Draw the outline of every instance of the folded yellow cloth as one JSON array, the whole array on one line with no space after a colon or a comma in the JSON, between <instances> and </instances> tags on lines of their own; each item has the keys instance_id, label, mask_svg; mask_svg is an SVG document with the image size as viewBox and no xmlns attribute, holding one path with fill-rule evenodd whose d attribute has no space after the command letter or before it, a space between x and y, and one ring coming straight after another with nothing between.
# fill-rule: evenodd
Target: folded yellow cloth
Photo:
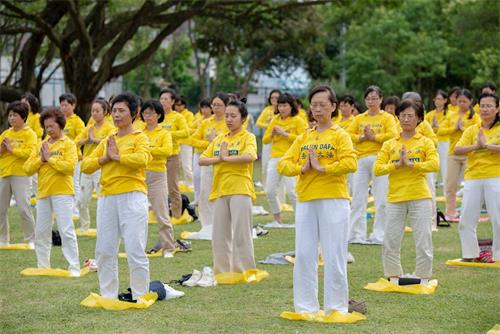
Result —
<instances>
[{"instance_id":1,"label":"folded yellow cloth","mask_svg":"<svg viewBox=\"0 0 500 334\"><path fill-rule=\"evenodd\" d=\"M162 250L159 251L154 253L148 254L145 255L149 258L162 257L163 255ZM119 258L127 258L127 254L122 252L121 251L118 255ZM175 249L174 251L174 255L176 253Z\"/></svg>"},{"instance_id":2,"label":"folded yellow cloth","mask_svg":"<svg viewBox=\"0 0 500 334\"><path fill-rule=\"evenodd\" d=\"M405 226L405 230L403 230L407 233L411 233L413 230L411 227L407 226Z\"/></svg>"},{"instance_id":3,"label":"folded yellow cloth","mask_svg":"<svg viewBox=\"0 0 500 334\"><path fill-rule=\"evenodd\" d=\"M85 231L84 231L80 229L76 229L76 235L82 237L96 237L97 233L97 230L95 229L89 229Z\"/></svg>"},{"instance_id":4,"label":"folded yellow cloth","mask_svg":"<svg viewBox=\"0 0 500 334\"><path fill-rule=\"evenodd\" d=\"M259 282L268 277L269 277L269 273L267 271L256 269L250 269L242 273L235 273L231 272L223 273L216 274L214 277L218 284L238 284L255 283Z\"/></svg>"},{"instance_id":5,"label":"folded yellow cloth","mask_svg":"<svg viewBox=\"0 0 500 334\"><path fill-rule=\"evenodd\" d=\"M281 203L280 208L281 212L293 212L293 206L289 204L285 203Z\"/></svg>"},{"instance_id":6,"label":"folded yellow cloth","mask_svg":"<svg viewBox=\"0 0 500 334\"><path fill-rule=\"evenodd\" d=\"M489 330L486 334L500 334L500 325L498 324L496 324L493 328Z\"/></svg>"},{"instance_id":7,"label":"folded yellow cloth","mask_svg":"<svg viewBox=\"0 0 500 334\"><path fill-rule=\"evenodd\" d=\"M158 223L156 219L156 217L153 211L151 210L149 210L148 215L148 224L156 224Z\"/></svg>"},{"instance_id":8,"label":"folded yellow cloth","mask_svg":"<svg viewBox=\"0 0 500 334\"><path fill-rule=\"evenodd\" d=\"M326 316L323 310L316 313L311 313L305 312L301 313L291 312L285 311L280 314L280 317L285 319L292 320L299 320L315 322L324 323L341 323L350 324L355 323L361 320L366 320L366 316L360 313L355 312L344 314L337 311L333 312Z\"/></svg>"},{"instance_id":9,"label":"folded yellow cloth","mask_svg":"<svg viewBox=\"0 0 500 334\"><path fill-rule=\"evenodd\" d=\"M48 276L59 277L74 278L68 270L65 270L57 268L27 268L21 271L21 275L26 276ZM81 269L80 273L80 277L85 275L89 273L89 267L85 267Z\"/></svg>"},{"instance_id":10,"label":"folded yellow cloth","mask_svg":"<svg viewBox=\"0 0 500 334\"><path fill-rule=\"evenodd\" d=\"M255 191L255 195L258 196L262 196L266 195L265 191Z\"/></svg>"},{"instance_id":11,"label":"folded yellow cloth","mask_svg":"<svg viewBox=\"0 0 500 334\"><path fill-rule=\"evenodd\" d=\"M407 285L401 286L391 282L384 278L380 278L377 282L373 283L369 283L363 288L369 290L383 292L395 292L413 294L422 294L429 295L434 293L438 285L438 280L430 280L429 283L424 285L422 284Z\"/></svg>"},{"instance_id":12,"label":"folded yellow cloth","mask_svg":"<svg viewBox=\"0 0 500 334\"><path fill-rule=\"evenodd\" d=\"M17 244L12 244L1 246L0 245L0 250L34 250L34 247L29 245L28 243L19 243Z\"/></svg>"},{"instance_id":13,"label":"folded yellow cloth","mask_svg":"<svg viewBox=\"0 0 500 334\"><path fill-rule=\"evenodd\" d=\"M183 193L192 193L193 191L193 190L189 185L181 184L183 183L179 184L179 191Z\"/></svg>"},{"instance_id":14,"label":"folded yellow cloth","mask_svg":"<svg viewBox=\"0 0 500 334\"><path fill-rule=\"evenodd\" d=\"M285 256L285 260L286 260L290 263L294 264L295 262L295 257L293 256L287 256L289 255ZM323 266L324 264L323 257L320 255L318 259L318 262L319 266Z\"/></svg>"},{"instance_id":15,"label":"folded yellow cloth","mask_svg":"<svg viewBox=\"0 0 500 334\"><path fill-rule=\"evenodd\" d=\"M103 308L107 310L111 310L118 311L130 309L145 309L150 307L157 300L158 296L156 292L149 292L144 295L138 298L137 303L126 302L115 299L108 299L92 292L88 297L81 301L80 305L87 307L96 308Z\"/></svg>"},{"instance_id":16,"label":"folded yellow cloth","mask_svg":"<svg viewBox=\"0 0 500 334\"><path fill-rule=\"evenodd\" d=\"M376 210L375 207L368 207L366 211L367 213L374 214Z\"/></svg>"},{"instance_id":17,"label":"folded yellow cloth","mask_svg":"<svg viewBox=\"0 0 500 334\"><path fill-rule=\"evenodd\" d=\"M500 261L497 261L493 263L472 262L465 262L460 259L455 259L451 260L447 260L446 265L453 266L461 266L472 267L493 268L500 268Z\"/></svg>"},{"instance_id":18,"label":"folded yellow cloth","mask_svg":"<svg viewBox=\"0 0 500 334\"><path fill-rule=\"evenodd\" d=\"M170 218L172 224L175 225L179 225L191 223L193 220L193 219L189 214L187 210L184 210L184 211L181 217L177 218L173 217Z\"/></svg>"},{"instance_id":19,"label":"folded yellow cloth","mask_svg":"<svg viewBox=\"0 0 500 334\"><path fill-rule=\"evenodd\" d=\"M191 234L195 232L183 231L182 231L180 235L180 238L183 239L188 239Z\"/></svg>"}]
</instances>

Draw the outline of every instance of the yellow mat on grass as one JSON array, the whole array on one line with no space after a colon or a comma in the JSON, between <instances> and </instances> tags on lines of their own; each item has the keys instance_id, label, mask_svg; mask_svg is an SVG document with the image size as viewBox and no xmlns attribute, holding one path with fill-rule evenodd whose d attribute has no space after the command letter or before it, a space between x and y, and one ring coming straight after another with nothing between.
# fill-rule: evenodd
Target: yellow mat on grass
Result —
<instances>
[{"instance_id":1,"label":"yellow mat on grass","mask_svg":"<svg viewBox=\"0 0 500 334\"><path fill-rule=\"evenodd\" d=\"M97 233L97 230L95 229L89 229L85 231L84 231L80 229L76 229L76 235L80 237L96 237Z\"/></svg>"},{"instance_id":2,"label":"yellow mat on grass","mask_svg":"<svg viewBox=\"0 0 500 334\"><path fill-rule=\"evenodd\" d=\"M264 196L266 195L265 191L255 191L255 195L258 196Z\"/></svg>"},{"instance_id":3,"label":"yellow mat on grass","mask_svg":"<svg viewBox=\"0 0 500 334\"><path fill-rule=\"evenodd\" d=\"M498 324L496 324L493 328L489 330L486 334L500 334L500 325Z\"/></svg>"},{"instance_id":4,"label":"yellow mat on grass","mask_svg":"<svg viewBox=\"0 0 500 334\"><path fill-rule=\"evenodd\" d=\"M46 276L57 277L74 278L76 277L70 275L70 271L57 268L26 268L19 273L24 276ZM85 267L81 269L80 273L80 277L84 276L89 273L89 267Z\"/></svg>"},{"instance_id":5,"label":"yellow mat on grass","mask_svg":"<svg viewBox=\"0 0 500 334\"><path fill-rule=\"evenodd\" d=\"M172 224L175 225L179 225L188 224L192 222L193 222L193 217L190 216L187 210L184 210L184 211L181 217L177 218L173 217L170 218Z\"/></svg>"},{"instance_id":6,"label":"yellow mat on grass","mask_svg":"<svg viewBox=\"0 0 500 334\"><path fill-rule=\"evenodd\" d=\"M17 244L11 244L3 246L0 246L0 250L34 250L34 247L29 245L28 243L19 243Z\"/></svg>"},{"instance_id":7,"label":"yellow mat on grass","mask_svg":"<svg viewBox=\"0 0 500 334\"><path fill-rule=\"evenodd\" d=\"M102 308L108 310L120 311L130 309L145 309L150 307L157 300L158 296L156 292L149 292L137 299L137 303L126 302L114 299L108 299L101 296L95 293L91 293L88 297L81 301L80 305L87 307L94 308Z\"/></svg>"},{"instance_id":8,"label":"yellow mat on grass","mask_svg":"<svg viewBox=\"0 0 500 334\"><path fill-rule=\"evenodd\" d=\"M153 211L151 210L149 210L148 213L148 224L156 224L158 223L155 215Z\"/></svg>"},{"instance_id":9,"label":"yellow mat on grass","mask_svg":"<svg viewBox=\"0 0 500 334\"><path fill-rule=\"evenodd\" d=\"M429 295L434 294L438 284L438 280L431 280L427 285L419 284L401 286L391 282L384 278L380 278L377 282L373 283L369 283L363 288L368 290L382 292L395 292L411 294L418 294Z\"/></svg>"},{"instance_id":10,"label":"yellow mat on grass","mask_svg":"<svg viewBox=\"0 0 500 334\"><path fill-rule=\"evenodd\" d=\"M286 259L289 263L294 264L295 262L295 258L296 257L292 256L287 255L286 257L285 255L285 261ZM321 256L319 256L318 261L319 266L323 266L324 264L323 257Z\"/></svg>"},{"instance_id":11,"label":"yellow mat on grass","mask_svg":"<svg viewBox=\"0 0 500 334\"><path fill-rule=\"evenodd\" d=\"M323 310L316 313L311 313L303 312L305 313L300 313L285 311L280 314L280 317L289 320L294 320L315 322L324 323L337 323L352 324L357 322L361 320L366 320L366 316L360 313L356 312L349 313L347 314L343 314L337 311L333 312L326 316Z\"/></svg>"},{"instance_id":12,"label":"yellow mat on grass","mask_svg":"<svg viewBox=\"0 0 500 334\"><path fill-rule=\"evenodd\" d=\"M293 212L294 210L293 211L293 206L289 204L285 203L281 203L280 208L281 212Z\"/></svg>"},{"instance_id":13,"label":"yellow mat on grass","mask_svg":"<svg viewBox=\"0 0 500 334\"><path fill-rule=\"evenodd\" d=\"M267 271L256 269L250 269L242 273L232 273L232 272L216 274L214 277L218 284L239 284L256 283L261 281L270 276Z\"/></svg>"},{"instance_id":14,"label":"yellow mat on grass","mask_svg":"<svg viewBox=\"0 0 500 334\"><path fill-rule=\"evenodd\" d=\"M193 189L188 185L187 185L180 183L179 186L179 191L183 193L193 193Z\"/></svg>"},{"instance_id":15,"label":"yellow mat on grass","mask_svg":"<svg viewBox=\"0 0 500 334\"><path fill-rule=\"evenodd\" d=\"M493 263L472 262L465 262L460 259L455 259L451 260L447 260L446 265L451 266L460 266L471 267L492 268L500 268L500 261L497 261Z\"/></svg>"}]
</instances>

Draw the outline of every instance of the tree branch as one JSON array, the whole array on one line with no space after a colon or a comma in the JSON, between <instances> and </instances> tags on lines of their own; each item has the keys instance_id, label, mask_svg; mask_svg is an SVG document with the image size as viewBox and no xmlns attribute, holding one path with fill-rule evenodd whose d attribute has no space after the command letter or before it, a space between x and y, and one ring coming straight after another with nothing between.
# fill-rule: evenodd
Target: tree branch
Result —
<instances>
[{"instance_id":1,"label":"tree branch","mask_svg":"<svg viewBox=\"0 0 500 334\"><path fill-rule=\"evenodd\" d=\"M86 29L86 27L82 17L79 12L77 5L75 4L75 0L69 0L68 3L69 14L72 19L76 28L76 32L78 36L78 40L80 41L80 50L84 52L90 56L92 53L92 42L90 37Z\"/></svg>"}]
</instances>

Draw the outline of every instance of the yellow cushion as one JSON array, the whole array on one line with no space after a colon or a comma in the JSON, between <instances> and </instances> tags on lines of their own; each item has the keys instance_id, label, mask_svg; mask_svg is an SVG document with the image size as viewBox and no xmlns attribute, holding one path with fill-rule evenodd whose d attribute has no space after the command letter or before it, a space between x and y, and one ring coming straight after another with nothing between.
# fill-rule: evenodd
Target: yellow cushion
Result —
<instances>
[{"instance_id":1,"label":"yellow cushion","mask_svg":"<svg viewBox=\"0 0 500 334\"><path fill-rule=\"evenodd\" d=\"M231 272L223 273L216 274L214 278L220 284L237 284L256 283L261 281L269 276L269 272L257 269L250 269L242 273L235 273Z\"/></svg>"},{"instance_id":2,"label":"yellow cushion","mask_svg":"<svg viewBox=\"0 0 500 334\"><path fill-rule=\"evenodd\" d=\"M383 292L395 292L413 294L422 294L429 295L434 293L438 285L438 280L431 280L427 285L419 284L401 286L391 282L384 278L380 278L377 282L373 283L369 283L363 288L369 290Z\"/></svg>"},{"instance_id":3,"label":"yellow cushion","mask_svg":"<svg viewBox=\"0 0 500 334\"><path fill-rule=\"evenodd\" d=\"M341 323L350 324L355 323L361 320L366 320L366 316L360 313L356 312L345 314L335 311L329 314L330 315L325 315L324 311L320 311L316 313L311 313L305 312L301 313L291 312L285 311L280 314L280 317L285 319L292 320L298 320L315 322L326 323Z\"/></svg>"},{"instance_id":4,"label":"yellow cushion","mask_svg":"<svg viewBox=\"0 0 500 334\"><path fill-rule=\"evenodd\" d=\"M113 310L118 311L130 309L145 309L150 307L157 300L158 296L156 292L149 292L137 299L137 303L126 302L114 299L108 299L92 292L88 297L81 301L80 305L87 307L96 308L103 308L107 310Z\"/></svg>"},{"instance_id":5,"label":"yellow cushion","mask_svg":"<svg viewBox=\"0 0 500 334\"><path fill-rule=\"evenodd\" d=\"M80 237L96 237L97 233L96 229L89 229L85 231L83 231L80 229L76 229L76 235Z\"/></svg>"},{"instance_id":6,"label":"yellow cushion","mask_svg":"<svg viewBox=\"0 0 500 334\"><path fill-rule=\"evenodd\" d=\"M33 247L26 243L20 243L18 244L11 244L3 246L0 246L0 250L34 250L34 247Z\"/></svg>"},{"instance_id":7,"label":"yellow cushion","mask_svg":"<svg viewBox=\"0 0 500 334\"><path fill-rule=\"evenodd\" d=\"M74 276L71 276L70 272L67 270L65 270L57 268L27 268L21 271L21 275L26 276L48 276L59 277L74 278ZM80 277L85 275L89 273L89 267L85 267L81 269L80 273Z\"/></svg>"},{"instance_id":8,"label":"yellow cushion","mask_svg":"<svg viewBox=\"0 0 500 334\"><path fill-rule=\"evenodd\" d=\"M447 260L446 265L453 266L461 266L472 267L493 268L500 268L500 261L497 261L493 263L470 262L465 262L460 259L455 259L451 260Z\"/></svg>"}]
</instances>

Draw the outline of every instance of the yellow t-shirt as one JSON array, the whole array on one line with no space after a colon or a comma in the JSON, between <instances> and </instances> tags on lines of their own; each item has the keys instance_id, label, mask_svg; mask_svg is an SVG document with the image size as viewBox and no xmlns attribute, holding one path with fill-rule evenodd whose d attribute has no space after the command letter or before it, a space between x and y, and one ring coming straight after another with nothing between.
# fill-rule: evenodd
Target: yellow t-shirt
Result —
<instances>
[{"instance_id":1,"label":"yellow t-shirt","mask_svg":"<svg viewBox=\"0 0 500 334\"><path fill-rule=\"evenodd\" d=\"M27 118L26 123L36 134L37 138L41 140L42 136L43 136L44 130L40 122L40 113L35 114L30 111Z\"/></svg>"},{"instance_id":2,"label":"yellow t-shirt","mask_svg":"<svg viewBox=\"0 0 500 334\"><path fill-rule=\"evenodd\" d=\"M429 123L424 119L423 121L419 123L415 129L416 133L419 133L425 137L426 137L432 140L436 147L437 147L438 142L438 138L437 136L434 132L430 123ZM402 130L399 119L395 118L397 127L398 129L398 133L402 133Z\"/></svg>"},{"instance_id":3,"label":"yellow t-shirt","mask_svg":"<svg viewBox=\"0 0 500 334\"><path fill-rule=\"evenodd\" d=\"M426 114L425 116L425 120L432 126L432 121L435 116L438 123L438 127L442 124L445 119L446 116L444 112L439 112L439 113L434 109ZM438 140L440 142L448 142L450 138L446 135L437 135ZM438 128L433 128L433 131L437 134L438 130Z\"/></svg>"},{"instance_id":4,"label":"yellow t-shirt","mask_svg":"<svg viewBox=\"0 0 500 334\"><path fill-rule=\"evenodd\" d=\"M284 155L298 135L302 134L309 127L300 116L291 116L284 119L278 114L272 120L266 130L262 140L265 145L271 143L271 150L270 157L274 158L281 157ZM283 130L289 134L287 138L279 135L272 136L272 130L274 126L280 126Z\"/></svg>"},{"instance_id":5,"label":"yellow t-shirt","mask_svg":"<svg viewBox=\"0 0 500 334\"><path fill-rule=\"evenodd\" d=\"M320 199L337 198L341 198L350 199L347 187L347 174L354 172L357 168L356 154L351 140L346 131L334 124L331 128L325 130L320 133L315 128L307 130L295 140L290 148L281 159L277 167L280 174L287 176L294 176L298 175L296 188L298 201L302 202ZM310 170L301 175L301 168L305 163L308 156L309 147L312 147L315 152L319 162L327 170L323 173L320 173L315 170Z\"/></svg>"},{"instance_id":6,"label":"yellow t-shirt","mask_svg":"<svg viewBox=\"0 0 500 334\"><path fill-rule=\"evenodd\" d=\"M146 127L143 131L147 136L149 140L149 147L152 158L145 169L149 171L162 172L167 172L166 159L172 152L172 139L169 131L159 126L156 127L156 128L150 131Z\"/></svg>"},{"instance_id":7,"label":"yellow t-shirt","mask_svg":"<svg viewBox=\"0 0 500 334\"><path fill-rule=\"evenodd\" d=\"M378 155L374 165L374 172L376 176L389 174L389 188L387 197L387 201L392 203L406 201L432 198L431 192L426 181L426 174L439 171L439 159L436 147L433 141L417 132L413 137L408 140L404 140L400 137L394 138L384 143ZM395 165L400 159L400 152L403 145L405 145L408 157L414 164L413 169L405 166L396 170Z\"/></svg>"},{"instance_id":8,"label":"yellow t-shirt","mask_svg":"<svg viewBox=\"0 0 500 334\"><path fill-rule=\"evenodd\" d=\"M223 196L234 195L247 195L254 200L256 199L253 182L253 162L247 163L234 163L222 161L214 165L213 170L213 180L212 191L208 198L211 201ZM249 154L255 159L257 159L257 148L255 135L243 129L232 137L227 133L217 136L209 145L206 150L202 153L201 157L206 157L210 158L219 156L221 144L225 141L228 145L228 151L230 156L235 156Z\"/></svg>"},{"instance_id":9,"label":"yellow t-shirt","mask_svg":"<svg viewBox=\"0 0 500 334\"><path fill-rule=\"evenodd\" d=\"M368 112L355 116L347 131L350 135L357 153L358 159L377 154L384 142L397 136L398 132L394 116L381 110L377 115L371 116ZM364 128L369 125L375 134L375 141L366 140L360 141L360 137L364 132Z\"/></svg>"},{"instance_id":10,"label":"yellow t-shirt","mask_svg":"<svg viewBox=\"0 0 500 334\"><path fill-rule=\"evenodd\" d=\"M132 124L132 129L133 127L134 131L143 131L146 125L147 124L143 121L139 118L139 117L135 119Z\"/></svg>"},{"instance_id":11,"label":"yellow t-shirt","mask_svg":"<svg viewBox=\"0 0 500 334\"><path fill-rule=\"evenodd\" d=\"M342 116L339 112L339 117L334 120L334 124L336 124L346 131L347 131L348 128L353 121L354 120L354 116L351 115L347 120L342 120Z\"/></svg>"},{"instance_id":12,"label":"yellow t-shirt","mask_svg":"<svg viewBox=\"0 0 500 334\"><path fill-rule=\"evenodd\" d=\"M300 108L299 111L300 112L296 115L303 119L303 120L307 125L308 123L308 118L306 110L302 108Z\"/></svg>"},{"instance_id":13,"label":"yellow t-shirt","mask_svg":"<svg viewBox=\"0 0 500 334\"><path fill-rule=\"evenodd\" d=\"M112 117L110 113L107 113L104 118L105 122L107 122L114 126L114 123ZM95 124L94 118L90 117L87 123L87 126L90 126Z\"/></svg>"},{"instance_id":14,"label":"yellow t-shirt","mask_svg":"<svg viewBox=\"0 0 500 334\"><path fill-rule=\"evenodd\" d=\"M189 135L189 129L185 117L174 111L172 111L165 115L164 121L159 125L166 129L170 132L172 138L172 142L173 146L172 153L173 156L178 155L180 152L179 140L183 138L187 138Z\"/></svg>"},{"instance_id":15,"label":"yellow t-shirt","mask_svg":"<svg viewBox=\"0 0 500 334\"><path fill-rule=\"evenodd\" d=\"M15 176L27 176L27 175L23 168L25 162L36 148L38 141L37 135L29 126L25 125L25 127L17 131L12 128L5 130L0 136L0 144L6 137L11 141L12 149L12 153L5 151L0 156L0 177Z\"/></svg>"},{"instance_id":16,"label":"yellow t-shirt","mask_svg":"<svg viewBox=\"0 0 500 334\"><path fill-rule=\"evenodd\" d=\"M463 121L464 130L471 126L475 124L480 125L481 123L480 117L475 113L473 117L469 120L470 111L466 111L468 112L462 116L459 112L453 112L447 114L445 119L439 127L437 134L449 136L450 144L448 154L450 155L454 155L454 148L456 144L459 140L463 133L464 132L456 129L456 125L460 117Z\"/></svg>"},{"instance_id":17,"label":"yellow t-shirt","mask_svg":"<svg viewBox=\"0 0 500 334\"><path fill-rule=\"evenodd\" d=\"M84 123L78 115L74 114L69 117L66 118L66 124L64 130L64 132L65 136L66 136L72 140L76 140L75 139L79 134L85 130L85 125Z\"/></svg>"},{"instance_id":18,"label":"yellow t-shirt","mask_svg":"<svg viewBox=\"0 0 500 334\"><path fill-rule=\"evenodd\" d=\"M208 138L213 129L217 136L223 134L227 133L229 131L223 117L221 120L216 120L214 115L205 120L203 120L198 128L194 133L191 138L191 144L197 152L201 153L209 146L210 142Z\"/></svg>"},{"instance_id":19,"label":"yellow t-shirt","mask_svg":"<svg viewBox=\"0 0 500 334\"><path fill-rule=\"evenodd\" d=\"M193 113L187 109L185 108L180 114L185 118L188 128L191 129L193 125L195 118ZM179 144L184 145L190 145L191 143L189 135L188 137L184 138L179 140Z\"/></svg>"},{"instance_id":20,"label":"yellow t-shirt","mask_svg":"<svg viewBox=\"0 0 500 334\"><path fill-rule=\"evenodd\" d=\"M88 125L75 139L75 141L78 145L78 142L87 138L90 128L94 126L94 137L97 139L102 140L112 134L116 132L116 128L108 122L104 121L102 125L98 128L95 127L95 121L93 125ZM99 144L94 143L90 144L83 144L83 157L88 157L97 146Z\"/></svg>"},{"instance_id":21,"label":"yellow t-shirt","mask_svg":"<svg viewBox=\"0 0 500 334\"><path fill-rule=\"evenodd\" d=\"M83 173L90 174L101 168L101 175L100 182L101 186L100 193L101 196L106 196L119 194L136 191L147 193L145 179L145 168L151 159L151 155L149 151L149 141L147 136L141 131L134 131L134 132L121 137L114 135L120 156L120 160L108 162L102 166L98 163L99 158L104 156L106 153L107 142L109 137L101 141L97 148L93 151L89 157L84 158L81 165L81 169Z\"/></svg>"},{"instance_id":22,"label":"yellow t-shirt","mask_svg":"<svg viewBox=\"0 0 500 334\"><path fill-rule=\"evenodd\" d=\"M40 153L42 142L38 145L37 149L33 150L29 158L24 165L24 170L28 175L32 175L38 171L38 190L37 197L40 199L50 196L57 195L74 195L73 180L73 174L77 164L78 159L76 146L73 140L65 136L50 144L49 138L43 141L48 143L51 155L47 162L42 162Z\"/></svg>"},{"instance_id":23,"label":"yellow t-shirt","mask_svg":"<svg viewBox=\"0 0 500 334\"><path fill-rule=\"evenodd\" d=\"M480 149L468 153L467 166L464 175L464 179L465 179L500 178L500 154L487 149ZM456 146L468 146L477 144L478 133L481 126L474 124L465 130L459 141L457 142ZM495 145L500 145L500 124L496 124L492 129L483 129L487 143Z\"/></svg>"},{"instance_id":24,"label":"yellow t-shirt","mask_svg":"<svg viewBox=\"0 0 500 334\"><path fill-rule=\"evenodd\" d=\"M275 114L274 111L275 111L274 106L270 105L266 107L265 107L257 119L256 123L257 127L265 129L268 126Z\"/></svg>"},{"instance_id":25,"label":"yellow t-shirt","mask_svg":"<svg viewBox=\"0 0 500 334\"><path fill-rule=\"evenodd\" d=\"M454 105L448 104L447 108L449 112L450 112L450 111L454 113L459 111L459 109L458 105Z\"/></svg>"}]
</instances>

